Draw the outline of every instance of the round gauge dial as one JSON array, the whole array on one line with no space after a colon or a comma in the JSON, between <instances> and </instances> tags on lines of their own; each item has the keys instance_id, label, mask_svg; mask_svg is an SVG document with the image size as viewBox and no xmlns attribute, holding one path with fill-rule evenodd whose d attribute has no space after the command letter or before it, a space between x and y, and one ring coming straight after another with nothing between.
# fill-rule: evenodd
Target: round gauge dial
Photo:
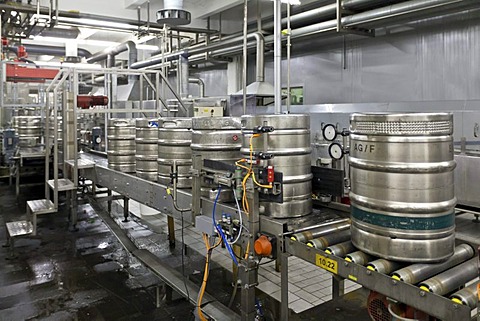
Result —
<instances>
[{"instance_id":1,"label":"round gauge dial","mask_svg":"<svg viewBox=\"0 0 480 321\"><path fill-rule=\"evenodd\" d=\"M329 154L332 159L339 160L344 156L344 152L342 146L338 143L334 143L330 145L328 150L329 152Z\"/></svg>"},{"instance_id":2,"label":"round gauge dial","mask_svg":"<svg viewBox=\"0 0 480 321\"><path fill-rule=\"evenodd\" d=\"M323 131L323 136L325 140L330 141L334 141L337 136L337 132L335 126L332 124L328 124L324 126Z\"/></svg>"}]
</instances>

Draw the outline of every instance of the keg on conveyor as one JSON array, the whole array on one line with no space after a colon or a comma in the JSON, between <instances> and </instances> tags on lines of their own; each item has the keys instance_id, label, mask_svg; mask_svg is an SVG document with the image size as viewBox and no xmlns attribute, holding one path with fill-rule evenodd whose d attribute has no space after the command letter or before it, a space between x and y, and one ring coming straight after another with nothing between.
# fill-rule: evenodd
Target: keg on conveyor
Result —
<instances>
[{"instance_id":1,"label":"keg on conveyor","mask_svg":"<svg viewBox=\"0 0 480 321\"><path fill-rule=\"evenodd\" d=\"M43 134L43 127L42 120L41 116L15 116L13 121L14 127L18 135L19 139L19 145L22 147L34 147L41 143Z\"/></svg>"},{"instance_id":2,"label":"keg on conveyor","mask_svg":"<svg viewBox=\"0 0 480 321\"><path fill-rule=\"evenodd\" d=\"M108 120L107 129L108 149L107 153L108 157L108 164L109 168L123 172L131 173L135 172L136 159L135 158L136 148L135 140L136 136L135 119L124 119L114 118Z\"/></svg>"},{"instance_id":3,"label":"keg on conveyor","mask_svg":"<svg viewBox=\"0 0 480 321\"><path fill-rule=\"evenodd\" d=\"M412 262L433 262L445 260L454 253L455 204L453 173L455 166L453 154L453 115L448 113L413 113L411 114L352 114L350 121L350 153L349 157L351 181L350 197L351 201L352 237L353 244L364 252L387 259Z\"/></svg>"},{"instance_id":4,"label":"keg on conveyor","mask_svg":"<svg viewBox=\"0 0 480 321\"><path fill-rule=\"evenodd\" d=\"M173 118L168 117L159 119L158 138L158 177L157 181L162 184L167 185L172 183L171 175L175 170L177 173L177 188L190 188L192 183L191 176L192 154L190 146L192 141L192 118Z\"/></svg>"},{"instance_id":5,"label":"keg on conveyor","mask_svg":"<svg viewBox=\"0 0 480 321\"><path fill-rule=\"evenodd\" d=\"M157 181L157 167L158 145L157 141L158 133L158 119L146 119L140 118L136 120L136 136L135 140L136 144L136 173L138 177L153 181Z\"/></svg>"},{"instance_id":6,"label":"keg on conveyor","mask_svg":"<svg viewBox=\"0 0 480 321\"><path fill-rule=\"evenodd\" d=\"M264 214L274 217L283 218L303 216L312 213L312 188L311 181L313 176L311 170L310 119L309 115L295 114L288 115L250 115L242 116L243 144L241 151L244 158L249 158L250 152L250 140L254 128L260 126L272 126L274 130L251 140L254 153L263 152L275 155L272 159L264 160L265 166L274 166L274 171L283 173L283 184L282 188L283 198L283 203L261 202L260 206L264 208Z\"/></svg>"},{"instance_id":7,"label":"keg on conveyor","mask_svg":"<svg viewBox=\"0 0 480 321\"><path fill-rule=\"evenodd\" d=\"M207 159L215 161L219 161L225 163L233 164L242 157L240 151L242 144L241 123L239 118L235 117L194 117L192 120L192 142L191 146L192 152L192 158L201 158L203 160ZM209 179L204 178L202 182L201 192L203 197L215 198L217 185ZM232 200L233 192L223 188L222 193L219 197L220 200Z\"/></svg>"}]
</instances>

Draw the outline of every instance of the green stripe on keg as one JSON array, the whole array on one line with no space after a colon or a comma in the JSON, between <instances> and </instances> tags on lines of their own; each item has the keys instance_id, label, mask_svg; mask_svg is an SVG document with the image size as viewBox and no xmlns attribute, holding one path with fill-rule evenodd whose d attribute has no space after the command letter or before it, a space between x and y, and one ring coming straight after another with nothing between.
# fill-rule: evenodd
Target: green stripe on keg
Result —
<instances>
[{"instance_id":1,"label":"green stripe on keg","mask_svg":"<svg viewBox=\"0 0 480 321\"><path fill-rule=\"evenodd\" d=\"M366 223L382 227L389 228L407 230L435 230L448 228L454 226L455 214L453 213L437 217L406 217L392 216L374 213L362 210L353 206L351 208L351 213L353 218Z\"/></svg>"}]
</instances>

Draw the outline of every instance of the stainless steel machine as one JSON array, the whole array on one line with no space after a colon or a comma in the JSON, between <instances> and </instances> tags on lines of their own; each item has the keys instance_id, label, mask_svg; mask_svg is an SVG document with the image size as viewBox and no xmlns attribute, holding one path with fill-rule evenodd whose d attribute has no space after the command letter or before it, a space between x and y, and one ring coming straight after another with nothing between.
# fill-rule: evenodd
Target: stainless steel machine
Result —
<instances>
[{"instance_id":1,"label":"stainless steel machine","mask_svg":"<svg viewBox=\"0 0 480 321\"><path fill-rule=\"evenodd\" d=\"M204 282L199 286L178 272L161 264L160 259L146 249L129 245L129 251L179 293L191 299L198 313L216 320L256 320L259 316L258 301L262 280L258 273L262 263L272 261L281 278L277 305L268 300L276 320L289 320L289 257L294 256L330 273L333 297L343 296L345 280L351 280L372 291L368 309L397 317L409 318L413 314L450 321L469 320L478 301L475 295L478 272L478 238L463 234L462 226L475 223L465 221L466 210L455 206L453 171L455 167L453 117L450 113L349 114L333 120L331 114L312 113L284 114L263 112L239 117L210 115L201 117L171 116L168 104L160 94L160 83L171 89L167 79L161 72L124 70L126 75L140 77L156 96L154 100L139 101L135 109L117 102L101 107L79 108L74 98L78 93L78 75L92 71L62 70L47 90L52 96L64 98L47 102L46 135L47 158L53 157L53 175L46 169L46 199L29 201L26 208L35 218L34 227L38 215L55 212L58 207L58 193L66 192L69 207L74 211L79 195L95 206L107 201L107 211L111 210L113 201L122 199L124 221L130 219L129 199L148 206L168 217L169 241L174 241L174 219L193 225L210 246L222 242L234 266L242 302L237 314L206 293L207 300L196 295L205 291ZM78 145L77 135L70 132L60 140L61 127L67 125L79 132L78 119L91 123L88 128L106 127L95 130L98 136L106 135L105 151ZM127 245L127 231L108 215L101 216L117 236ZM178 113L192 114L177 96ZM90 182L85 195L76 193L83 181ZM138 219L155 226L157 214ZM67 156L63 161L58 158L60 141ZM108 69L100 69L107 78L120 71ZM98 198L95 190L100 186L107 189L106 194ZM332 141L328 155L323 154L326 141ZM59 114L66 122L59 126ZM322 156L317 153L321 144Z\"/></svg>"}]
</instances>

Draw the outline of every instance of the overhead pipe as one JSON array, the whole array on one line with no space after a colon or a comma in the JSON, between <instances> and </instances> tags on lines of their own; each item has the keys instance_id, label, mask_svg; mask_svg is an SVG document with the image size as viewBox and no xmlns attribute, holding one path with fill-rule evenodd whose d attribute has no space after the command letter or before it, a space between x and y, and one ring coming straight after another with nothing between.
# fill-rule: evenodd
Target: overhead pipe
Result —
<instances>
[{"instance_id":1,"label":"overhead pipe","mask_svg":"<svg viewBox=\"0 0 480 321\"><path fill-rule=\"evenodd\" d=\"M290 20L290 24L293 26L297 26L303 23L310 21L317 21L330 18L336 16L336 3L332 3L327 5L295 14L291 15ZM398 0L342 0L342 8L346 10L355 10L363 8L367 8L372 7L376 5L387 4L398 2ZM265 30L270 30L274 28L274 22L270 21L262 24L262 28ZM282 22L282 27L286 26L288 22L288 18L283 18L281 22Z\"/></svg>"},{"instance_id":2,"label":"overhead pipe","mask_svg":"<svg viewBox=\"0 0 480 321\"><path fill-rule=\"evenodd\" d=\"M198 85L199 89L199 97L201 98L205 97L205 84L203 80L199 78L190 77L188 80L188 83L193 84L194 84Z\"/></svg>"},{"instance_id":3,"label":"overhead pipe","mask_svg":"<svg viewBox=\"0 0 480 321\"><path fill-rule=\"evenodd\" d=\"M180 79L180 97L183 98L189 97L188 96L189 72L189 66L188 53L179 56L178 64L177 69L177 75Z\"/></svg>"},{"instance_id":4,"label":"overhead pipe","mask_svg":"<svg viewBox=\"0 0 480 321\"><path fill-rule=\"evenodd\" d=\"M77 28L64 29L58 28L45 28L37 26L36 26L32 28L32 29L29 33L29 35L39 36L46 37L54 37L61 38L76 39L80 33L80 30Z\"/></svg>"},{"instance_id":5,"label":"overhead pipe","mask_svg":"<svg viewBox=\"0 0 480 321\"><path fill-rule=\"evenodd\" d=\"M47 55L60 56L66 56L66 51L65 47L53 46L47 46L31 44L24 44L25 49L27 53ZM93 55L87 50L82 48L78 48L78 53L77 51L78 56L88 58ZM8 50L17 54L19 48L11 45Z\"/></svg>"},{"instance_id":6,"label":"overhead pipe","mask_svg":"<svg viewBox=\"0 0 480 321\"><path fill-rule=\"evenodd\" d=\"M371 10L341 18L342 27L353 27L374 21L378 22L379 21L402 16L432 9L436 9L445 6L455 4L461 4L466 5L470 3L479 3L475 0L470 1L466 0L412 0L376 9ZM337 23L337 19L326 21L291 30L291 35L292 39L311 35L329 31L336 31Z\"/></svg>"},{"instance_id":7,"label":"overhead pipe","mask_svg":"<svg viewBox=\"0 0 480 321\"><path fill-rule=\"evenodd\" d=\"M143 22L135 20L116 17L99 15L81 12L65 11L57 11L57 23L69 23L76 26L90 26L99 27L99 24L91 24L79 21L80 19L84 19L109 22L132 25L132 28L127 28L119 26L109 27L110 29L135 31L138 26L142 26ZM2 4L0 6L0 10L9 11L14 11L24 13L37 14L37 8L33 6L27 6L15 3L15 4ZM177 26L171 26L170 30L175 31L202 34L215 34L219 32L216 30L210 30L202 28L198 28ZM163 30L164 25L151 22L150 25L150 31L156 29L155 31ZM44 7L40 8L40 15L49 15L48 8ZM68 19L68 22L64 19Z\"/></svg>"},{"instance_id":8,"label":"overhead pipe","mask_svg":"<svg viewBox=\"0 0 480 321\"><path fill-rule=\"evenodd\" d=\"M87 63L92 63L101 61L106 60L108 55L112 55L115 56L123 52L128 50L128 65L129 67L138 60L138 54L135 42L131 41L127 41L116 46L111 47L99 52L95 53L94 55L87 59Z\"/></svg>"},{"instance_id":9,"label":"overhead pipe","mask_svg":"<svg viewBox=\"0 0 480 321\"><path fill-rule=\"evenodd\" d=\"M185 55L191 56L201 54L223 48L232 45L239 45L243 40L243 36L240 36L223 41L216 42L206 46L197 47L189 49L188 52L184 50L164 55L164 57L158 56L142 61L135 63L130 66L131 69L140 69L155 65L161 64L164 60L169 61L173 61L180 55ZM247 40L255 39L256 43L256 81L263 82L265 78L265 66L264 62L265 48L265 38L261 33L255 32L247 35Z\"/></svg>"},{"instance_id":10,"label":"overhead pipe","mask_svg":"<svg viewBox=\"0 0 480 321\"><path fill-rule=\"evenodd\" d=\"M395 17L406 17L410 14L437 9L453 4L459 4L466 6L479 3L474 0L412 0L381 8L374 9L342 18L342 25L345 27L357 26L367 22L378 21ZM242 36L236 36L206 45L202 44L191 46L189 49L189 56L201 54L205 52L210 52L215 50L222 51L222 54L227 54L227 50L218 50L232 46L237 50L243 38ZM322 22L291 30L291 38L295 39L330 31L336 31L337 23L337 19ZM263 79L264 69L258 67L263 65L263 62L259 64L259 60L264 58L264 45L274 43L274 36L269 36L265 37L261 34L255 33L248 34L249 38L255 37L257 41L257 80ZM150 59L132 64L131 69L139 69L161 64L163 59L159 56L155 56ZM167 61L175 60L177 56L185 52L182 50L165 55ZM355 0L346 0L350 2Z\"/></svg>"}]
</instances>

